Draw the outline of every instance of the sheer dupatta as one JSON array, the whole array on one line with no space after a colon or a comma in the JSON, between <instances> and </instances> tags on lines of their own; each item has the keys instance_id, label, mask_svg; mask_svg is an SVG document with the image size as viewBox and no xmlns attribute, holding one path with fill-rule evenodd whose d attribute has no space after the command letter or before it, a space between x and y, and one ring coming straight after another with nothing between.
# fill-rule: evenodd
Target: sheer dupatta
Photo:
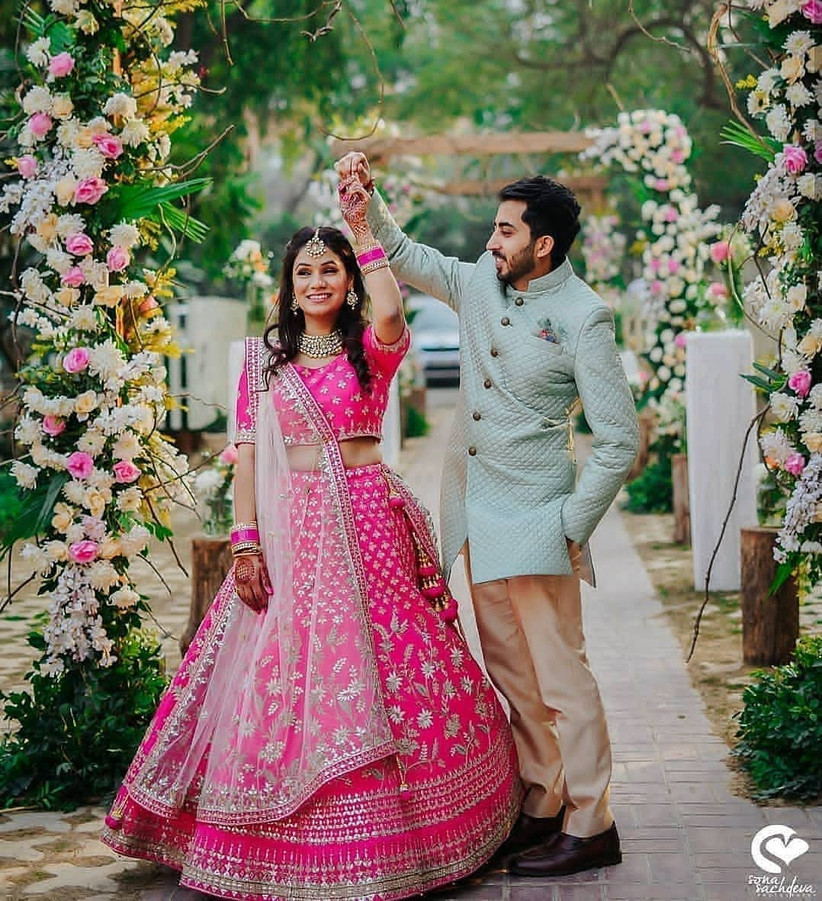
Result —
<instances>
[{"instance_id":1,"label":"sheer dupatta","mask_svg":"<svg viewBox=\"0 0 822 901\"><path fill-rule=\"evenodd\" d=\"M230 573L216 600L212 617L204 624L167 696L171 708L163 716L163 706L124 783L131 796L146 809L167 814L187 806L203 822L239 825L273 821L290 815L327 781L397 752L383 702L368 613L365 582L340 450L324 416L292 366L286 365L272 378L270 388L259 391L255 474L257 518L273 592L266 613L255 614L239 602ZM309 472L290 472L283 435L295 429L303 436L310 433L317 448L315 468Z\"/></svg>"}]
</instances>

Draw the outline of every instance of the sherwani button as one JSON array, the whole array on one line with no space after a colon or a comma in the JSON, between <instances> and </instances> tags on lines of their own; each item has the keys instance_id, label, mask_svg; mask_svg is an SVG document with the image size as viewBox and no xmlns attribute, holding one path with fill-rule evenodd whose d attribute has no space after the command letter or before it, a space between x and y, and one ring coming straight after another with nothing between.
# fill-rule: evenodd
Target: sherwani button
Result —
<instances>
[{"instance_id":1,"label":"sherwani button","mask_svg":"<svg viewBox=\"0 0 822 901\"><path fill-rule=\"evenodd\" d=\"M483 384L485 389L490 389L492 386L492 381L489 379L485 379Z\"/></svg>"},{"instance_id":2,"label":"sherwani button","mask_svg":"<svg viewBox=\"0 0 822 901\"><path fill-rule=\"evenodd\" d=\"M522 297L516 297L514 302L516 306L521 306L525 303Z\"/></svg>"},{"instance_id":3,"label":"sherwani button","mask_svg":"<svg viewBox=\"0 0 822 901\"><path fill-rule=\"evenodd\" d=\"M468 449L468 454L471 456L475 456L477 452L477 450L475 446L470 446Z\"/></svg>"},{"instance_id":4,"label":"sherwani button","mask_svg":"<svg viewBox=\"0 0 822 901\"><path fill-rule=\"evenodd\" d=\"M476 410L473 414L473 419L478 422L481 418L481 414L477 411Z\"/></svg>"},{"instance_id":5,"label":"sherwani button","mask_svg":"<svg viewBox=\"0 0 822 901\"><path fill-rule=\"evenodd\" d=\"M506 316L501 319L501 324L504 326L508 326L510 325L510 321L509 317Z\"/></svg>"},{"instance_id":6,"label":"sherwani button","mask_svg":"<svg viewBox=\"0 0 822 901\"><path fill-rule=\"evenodd\" d=\"M496 358L499 354L498 348L492 347L490 351L491 356Z\"/></svg>"}]
</instances>

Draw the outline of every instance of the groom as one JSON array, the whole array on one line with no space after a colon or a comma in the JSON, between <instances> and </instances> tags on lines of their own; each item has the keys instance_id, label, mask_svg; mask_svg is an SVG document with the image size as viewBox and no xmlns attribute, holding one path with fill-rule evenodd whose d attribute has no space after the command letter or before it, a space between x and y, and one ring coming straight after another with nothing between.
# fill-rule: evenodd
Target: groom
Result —
<instances>
[{"instance_id":1,"label":"groom","mask_svg":"<svg viewBox=\"0 0 822 901\"><path fill-rule=\"evenodd\" d=\"M557 876L621 862L619 838L609 805L611 754L605 717L597 685L587 662L581 617L580 576L594 583L587 541L621 486L637 455L638 431L634 402L616 350L612 314L602 300L574 273L566 255L579 230L579 206L570 190L545 177L524 178L503 189L487 251L475 264L464 263L411 240L399 229L373 186L366 156L354 151L336 163L341 178L357 175L372 195L367 217L398 278L450 305L459 315L461 338L461 391L443 476L441 522L445 572L462 550L488 674L508 701L526 794L520 819L502 850L513 873L530 876ZM571 418L579 399L593 433L592 451L577 480Z\"/></svg>"}]
</instances>

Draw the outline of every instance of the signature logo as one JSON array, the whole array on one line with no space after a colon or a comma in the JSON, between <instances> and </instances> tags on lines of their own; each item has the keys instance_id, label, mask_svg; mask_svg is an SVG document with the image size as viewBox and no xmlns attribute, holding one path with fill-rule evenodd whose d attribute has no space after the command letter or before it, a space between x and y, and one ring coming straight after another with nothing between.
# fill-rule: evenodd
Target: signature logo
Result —
<instances>
[{"instance_id":1,"label":"signature logo","mask_svg":"<svg viewBox=\"0 0 822 901\"><path fill-rule=\"evenodd\" d=\"M774 824L762 828L754 836L751 843L751 854L755 863L760 869L772 874L780 874L783 870L783 866L788 867L792 862L806 853L809 849L809 844L797 835L794 829L784 825Z\"/></svg>"}]
</instances>

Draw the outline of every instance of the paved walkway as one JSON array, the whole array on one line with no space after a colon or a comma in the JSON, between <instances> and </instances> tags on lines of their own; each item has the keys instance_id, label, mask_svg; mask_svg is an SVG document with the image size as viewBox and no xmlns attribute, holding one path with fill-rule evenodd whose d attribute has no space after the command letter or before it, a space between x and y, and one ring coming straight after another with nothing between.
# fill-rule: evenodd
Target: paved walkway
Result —
<instances>
[{"instance_id":1,"label":"paved walkway","mask_svg":"<svg viewBox=\"0 0 822 901\"><path fill-rule=\"evenodd\" d=\"M620 866L556 880L518 879L494 872L470 884L436 893L434 901L740 901L760 895L787 899L789 886L810 886L813 891L791 896L807 898L822 894L822 808L759 807L733 794L725 744L712 732L662 608L617 512L611 509L592 542L600 589L584 594L589 655L600 684L608 713L614 749L613 807L623 841L624 860ZM147 864L118 860L95 840L103 811L92 807L67 815L25 811L0 815L0 898L76 901L128 898L144 901L193 901L203 896L177 888L173 874ZM434 397L432 434L404 451L400 469L425 502L436 510L440 463L449 420L449 394L443 391ZM788 825L810 849L781 870L783 874L769 877L753 863L750 852L752 837L767 824ZM185 620L185 580L175 578L174 590L183 589L176 603L159 599L156 616L177 635ZM6 653L0 663L0 686L12 674L24 671L26 666L19 653ZM468 597L459 572L453 586L461 601ZM469 641L475 632L470 611L462 610ZM769 839L770 858L782 848L781 838ZM765 892L750 880L775 879ZM20 626L16 621L3 623L3 634ZM37 609L27 600L16 611Z\"/></svg>"}]
</instances>

